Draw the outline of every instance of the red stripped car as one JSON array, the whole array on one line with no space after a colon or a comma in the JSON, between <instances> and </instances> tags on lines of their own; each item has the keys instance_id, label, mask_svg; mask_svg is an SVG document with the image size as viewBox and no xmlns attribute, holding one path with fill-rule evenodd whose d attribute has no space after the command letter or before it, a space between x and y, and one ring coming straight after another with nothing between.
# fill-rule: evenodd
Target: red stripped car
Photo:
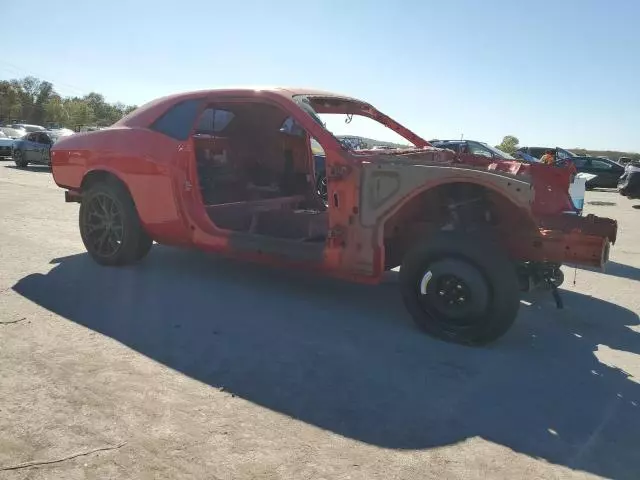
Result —
<instances>
[{"instance_id":1,"label":"red stripped car","mask_svg":"<svg viewBox=\"0 0 640 480\"><path fill-rule=\"evenodd\" d=\"M436 148L365 101L322 91L271 88L197 91L160 98L141 107L107 129L63 138L52 147L52 175L68 201L80 202L79 223L81 237L90 255L101 265L127 265L146 256L154 240L161 244L202 249L252 261L306 269L358 282L379 283L385 271L400 266L400 290L406 306L418 326L432 336L459 343L484 344L503 336L518 315L520 291L536 284L558 286L560 264L602 266L608 260L609 246L616 241L617 225L614 220L573 214L568 194L550 169L538 170L519 162L492 161L487 166L461 162L450 150ZM412 146L390 150L357 150L331 133L322 117L328 115L369 118L405 138ZM326 191L320 196L315 182L312 138L320 144L326 156Z\"/></svg>"}]
</instances>

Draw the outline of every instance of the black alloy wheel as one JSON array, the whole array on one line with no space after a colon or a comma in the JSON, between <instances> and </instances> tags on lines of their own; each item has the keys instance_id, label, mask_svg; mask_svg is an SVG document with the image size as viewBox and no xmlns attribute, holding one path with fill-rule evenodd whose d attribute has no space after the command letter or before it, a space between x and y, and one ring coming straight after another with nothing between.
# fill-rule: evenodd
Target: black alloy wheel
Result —
<instances>
[{"instance_id":1,"label":"black alloy wheel","mask_svg":"<svg viewBox=\"0 0 640 480\"><path fill-rule=\"evenodd\" d=\"M101 257L108 258L115 256L122 246L124 237L124 229L123 214L121 206L111 197L103 193L100 193L91 197L84 213L85 234L87 241L91 243L91 250Z\"/></svg>"},{"instance_id":2,"label":"black alloy wheel","mask_svg":"<svg viewBox=\"0 0 640 480\"><path fill-rule=\"evenodd\" d=\"M143 228L134 203L127 189L121 184L115 181L109 181L91 186L88 191L83 192L79 215L79 224L82 240L88 252L97 263L107 266L116 266L132 264L143 258L150 251L153 241Z\"/></svg>"}]
</instances>

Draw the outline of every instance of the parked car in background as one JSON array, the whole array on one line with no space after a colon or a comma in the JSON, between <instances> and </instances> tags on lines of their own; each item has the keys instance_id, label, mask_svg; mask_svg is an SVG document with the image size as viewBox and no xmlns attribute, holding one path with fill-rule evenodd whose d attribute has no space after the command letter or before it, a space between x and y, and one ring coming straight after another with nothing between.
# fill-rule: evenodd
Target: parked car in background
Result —
<instances>
[{"instance_id":1,"label":"parked car in background","mask_svg":"<svg viewBox=\"0 0 640 480\"><path fill-rule=\"evenodd\" d=\"M45 127L37 125L19 123L17 124L12 124L11 126L12 128L25 130L27 133L41 131L46 131Z\"/></svg>"},{"instance_id":2,"label":"parked car in background","mask_svg":"<svg viewBox=\"0 0 640 480\"><path fill-rule=\"evenodd\" d=\"M0 132L1 130L4 134L4 135L12 139L17 139L22 137L27 134L26 130L17 128L9 127L0 127Z\"/></svg>"},{"instance_id":3,"label":"parked car in background","mask_svg":"<svg viewBox=\"0 0 640 480\"><path fill-rule=\"evenodd\" d=\"M632 161L625 167L625 171L618 181L617 189L620 194L631 199L636 199L640 198L640 161Z\"/></svg>"},{"instance_id":4,"label":"parked car in background","mask_svg":"<svg viewBox=\"0 0 640 480\"><path fill-rule=\"evenodd\" d=\"M572 163L578 173L585 173L595 176L586 181L585 187L588 189L597 188L616 188L619 179L624 171L624 167L620 164L614 161L601 157L593 157L585 155L578 155L568 150L558 147L520 147L516 153L517 157L529 156L537 161L547 151L551 150L555 152L556 162L556 166L566 166Z\"/></svg>"},{"instance_id":5,"label":"parked car in background","mask_svg":"<svg viewBox=\"0 0 640 480\"><path fill-rule=\"evenodd\" d=\"M549 150L555 151L555 156L559 166L563 166L570 160L578 156L576 154L560 147L519 147L515 156L521 158L531 161L539 162L541 157Z\"/></svg>"},{"instance_id":6,"label":"parked car in background","mask_svg":"<svg viewBox=\"0 0 640 480\"><path fill-rule=\"evenodd\" d=\"M596 176L586 182L586 189L597 188L617 188L620 177L624 174L625 167L616 162L598 157L576 156L571 159L579 173L586 173L595 175Z\"/></svg>"},{"instance_id":7,"label":"parked car in background","mask_svg":"<svg viewBox=\"0 0 640 480\"><path fill-rule=\"evenodd\" d=\"M71 135L75 133L77 133L72 130L67 128L61 127L60 128L50 129L48 131L55 135L60 137L63 136Z\"/></svg>"},{"instance_id":8,"label":"parked car in background","mask_svg":"<svg viewBox=\"0 0 640 480\"><path fill-rule=\"evenodd\" d=\"M12 127L0 127L0 158L12 157L12 151L14 143L14 140L18 139L27 134L25 130L10 128Z\"/></svg>"},{"instance_id":9,"label":"parked car in background","mask_svg":"<svg viewBox=\"0 0 640 480\"><path fill-rule=\"evenodd\" d=\"M479 142L475 140L431 140L431 145L438 148L445 148L454 151L459 159L465 163L470 160L474 163L484 163L488 164L496 160L517 160L507 153L502 151L483 142Z\"/></svg>"},{"instance_id":10,"label":"parked car in background","mask_svg":"<svg viewBox=\"0 0 640 480\"><path fill-rule=\"evenodd\" d=\"M9 157L11 156L12 149L14 140L6 135L2 129L0 129L0 158Z\"/></svg>"},{"instance_id":11,"label":"parked car in background","mask_svg":"<svg viewBox=\"0 0 640 480\"><path fill-rule=\"evenodd\" d=\"M399 148L389 145L376 145L372 147L372 150L396 150Z\"/></svg>"},{"instance_id":12,"label":"parked car in background","mask_svg":"<svg viewBox=\"0 0 640 480\"><path fill-rule=\"evenodd\" d=\"M618 163L622 165L626 165L630 163L631 163L632 159L629 157L622 156L618 158Z\"/></svg>"},{"instance_id":13,"label":"parked car in background","mask_svg":"<svg viewBox=\"0 0 640 480\"><path fill-rule=\"evenodd\" d=\"M44 131L29 132L26 136L14 141L13 145L12 156L17 167L24 168L29 164L37 164L50 166L50 151L51 147L58 139L63 137L52 132Z\"/></svg>"},{"instance_id":14,"label":"parked car in background","mask_svg":"<svg viewBox=\"0 0 640 480\"><path fill-rule=\"evenodd\" d=\"M97 131L103 129L104 127L85 125L76 125L75 130L75 132L82 133L86 132Z\"/></svg>"}]
</instances>

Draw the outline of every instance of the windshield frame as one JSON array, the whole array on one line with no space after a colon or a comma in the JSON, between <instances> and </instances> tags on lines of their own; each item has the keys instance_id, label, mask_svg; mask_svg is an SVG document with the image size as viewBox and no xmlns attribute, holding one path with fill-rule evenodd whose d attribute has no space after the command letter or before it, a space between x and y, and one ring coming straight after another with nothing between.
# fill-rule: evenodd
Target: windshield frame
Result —
<instances>
[{"instance_id":1,"label":"windshield frame","mask_svg":"<svg viewBox=\"0 0 640 480\"><path fill-rule=\"evenodd\" d=\"M419 150L432 145L399 123L380 112L368 103L347 97L319 94L298 94L291 97L294 103L302 110L329 135L338 143L343 150L353 153L359 153L327 129L326 125L319 116L319 114L336 114L355 115L369 118L394 132L411 144L407 146L406 150ZM325 100L324 108L319 111L312 105L312 101L319 102ZM371 153L371 150L364 150L363 152ZM385 150L374 151L379 154Z\"/></svg>"}]
</instances>

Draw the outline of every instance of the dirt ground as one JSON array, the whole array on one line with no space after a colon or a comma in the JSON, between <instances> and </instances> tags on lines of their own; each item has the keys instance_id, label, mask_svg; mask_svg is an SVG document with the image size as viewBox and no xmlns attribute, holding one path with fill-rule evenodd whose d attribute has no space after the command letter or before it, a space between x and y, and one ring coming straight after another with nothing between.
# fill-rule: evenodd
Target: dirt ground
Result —
<instances>
[{"instance_id":1,"label":"dirt ground","mask_svg":"<svg viewBox=\"0 0 640 480\"><path fill-rule=\"evenodd\" d=\"M489 479L640 478L640 242L640 209L614 192L587 192L587 211L619 219L619 240L612 250L612 260L605 273L581 270L565 269L564 310L556 310L549 294L526 299L515 327L490 348L467 348L436 341L417 332L401 304L393 276L383 286L367 287L239 264L199 253L155 246L144 262L132 268L112 269L97 267L84 252L77 229L77 204L65 204L47 169L16 170L9 161L0 165L0 479L152 479L161 478L235 479ZM2 468L33 461L52 461L101 448L107 449L45 465L6 470Z\"/></svg>"}]
</instances>

